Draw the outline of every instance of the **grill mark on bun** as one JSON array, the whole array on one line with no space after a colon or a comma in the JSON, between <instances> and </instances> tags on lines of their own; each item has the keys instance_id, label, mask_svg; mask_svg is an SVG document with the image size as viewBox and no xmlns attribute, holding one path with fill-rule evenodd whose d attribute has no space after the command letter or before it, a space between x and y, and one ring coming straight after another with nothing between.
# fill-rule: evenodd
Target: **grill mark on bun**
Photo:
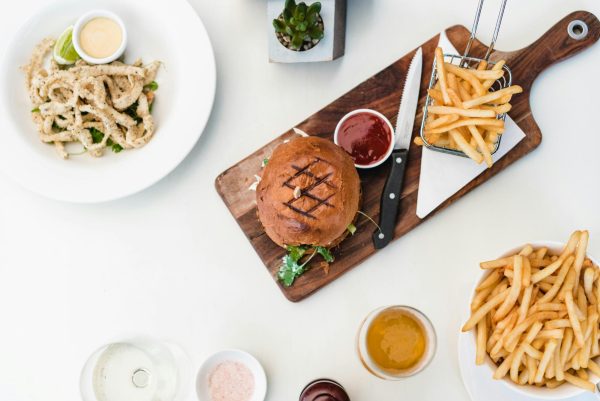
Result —
<instances>
[{"instance_id":1,"label":"grill mark on bun","mask_svg":"<svg viewBox=\"0 0 600 401\"><path fill-rule=\"evenodd\" d=\"M315 157L315 160L306 166L302 168L293 164L290 166L298 172L282 185L289 186L289 182L301 175L305 175L311 178L318 179L318 177L311 172L309 168L319 162L323 162L323 163L331 165L329 162L318 157ZM328 181L324 183L331 188L336 189L336 187L330 182Z\"/></svg>"},{"instance_id":2,"label":"grill mark on bun","mask_svg":"<svg viewBox=\"0 0 600 401\"><path fill-rule=\"evenodd\" d=\"M338 189L329 180L333 173L329 173L321 177L314 175L309 169L319 163L330 164L321 158L315 157L315 159L304 167L300 167L293 164L290 166L297 172L281 185L293 190L295 193L298 187L291 184L294 179L304 175L315 180L312 184L300 189L300 196L293 196L290 200L282 203L293 211L311 219L317 219L312 213L320 207L323 206L334 208L336 207L328 202L337 192L337 191L330 194L325 198L319 197L310 192L321 185L325 185L332 189ZM318 202L308 209L304 210L294 206L295 202L305 197L307 197Z\"/></svg>"},{"instance_id":3,"label":"grill mark on bun","mask_svg":"<svg viewBox=\"0 0 600 401\"><path fill-rule=\"evenodd\" d=\"M257 187L257 213L266 233L275 243L283 247L290 245L303 245L322 246L328 248L336 246L347 234L347 227L356 217L360 204L360 179L350 156L342 149L329 140L313 136L295 138L276 147L263 171L262 179Z\"/></svg>"},{"instance_id":4,"label":"grill mark on bun","mask_svg":"<svg viewBox=\"0 0 600 401\"><path fill-rule=\"evenodd\" d=\"M304 211L293 206L288 203L282 203L293 211L306 217L316 220L316 217L312 215L308 212Z\"/></svg>"},{"instance_id":5,"label":"grill mark on bun","mask_svg":"<svg viewBox=\"0 0 600 401\"><path fill-rule=\"evenodd\" d=\"M322 200L316 197L314 198L320 202L316 204L316 205L306 211L309 213L313 212L315 210L322 205L325 205L329 207L335 208L335 207L327 202L330 198L331 198L336 194L331 194L326 198Z\"/></svg>"},{"instance_id":6,"label":"grill mark on bun","mask_svg":"<svg viewBox=\"0 0 600 401\"><path fill-rule=\"evenodd\" d=\"M282 186L288 186L292 180L303 174L313 165L319 162L320 161L317 157L312 162L301 168L293 164L291 165L293 169L295 169L297 172L285 181Z\"/></svg>"}]
</instances>

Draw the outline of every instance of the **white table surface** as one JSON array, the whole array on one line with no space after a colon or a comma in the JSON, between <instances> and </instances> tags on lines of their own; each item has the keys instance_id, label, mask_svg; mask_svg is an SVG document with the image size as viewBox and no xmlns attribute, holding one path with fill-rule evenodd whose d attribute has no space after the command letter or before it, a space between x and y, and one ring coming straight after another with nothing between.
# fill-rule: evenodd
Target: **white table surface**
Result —
<instances>
[{"instance_id":1,"label":"white table surface","mask_svg":"<svg viewBox=\"0 0 600 401\"><path fill-rule=\"evenodd\" d=\"M600 182L599 81L600 44L540 75L531 92L532 111L545 137L540 148L321 291L297 305L285 300L215 191L213 181L220 172L448 26L471 23L476 0L445 1L349 0L346 55L337 61L311 65L274 65L267 62L265 0L192 0L193 6L205 23L214 45L219 75L215 107L207 129L195 149L177 170L152 188L124 200L98 205L76 205L50 201L25 190L0 175L0 400L79 400L78 376L86 357L102 343L140 334L178 342L188 351L196 369L209 354L227 347L243 348L261 359L269 377L268 401L295 400L307 381L324 375L341 381L354 401L431 400L467 400L457 365L457 335L464 306L480 260L490 258L518 244L537 239L565 240L573 229L590 229L592 255L600 255ZM438 352L432 364L419 376L400 382L384 382L369 375L360 364L354 350L355 333L362 318L373 308L388 304L407 304L419 308L431 318L438 332ZM497 47L509 51L529 44L570 11L586 9L600 15L598 0L510 1ZM4 52L9 35L44 1L22 0L3 4L0 16L0 52ZM499 1L491 1L481 20L481 39L489 39Z\"/></svg>"}]
</instances>

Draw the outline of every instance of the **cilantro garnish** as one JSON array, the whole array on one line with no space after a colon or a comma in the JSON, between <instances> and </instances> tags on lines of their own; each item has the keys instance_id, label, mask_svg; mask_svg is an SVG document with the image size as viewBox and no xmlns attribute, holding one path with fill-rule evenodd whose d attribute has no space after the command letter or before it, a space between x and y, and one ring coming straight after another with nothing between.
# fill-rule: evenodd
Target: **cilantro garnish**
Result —
<instances>
[{"instance_id":1,"label":"cilantro garnish","mask_svg":"<svg viewBox=\"0 0 600 401\"><path fill-rule=\"evenodd\" d=\"M324 247L319 246L315 247L315 249L316 252L321 255L326 262L330 263L334 261L334 258L329 249L328 249Z\"/></svg>"},{"instance_id":2,"label":"cilantro garnish","mask_svg":"<svg viewBox=\"0 0 600 401\"><path fill-rule=\"evenodd\" d=\"M303 245L301 246L288 246L287 249L288 253L282 258L282 264L279 269L277 276L286 288L287 287L291 286L297 278L307 271L309 268L308 264L315 255L318 254L328 263L332 263L334 261L334 257L330 250L330 249L320 246L311 246ZM351 223L347 227L347 231L353 236L357 229L355 225ZM371 217L360 211L358 213L364 216L381 230L375 221ZM304 263L300 263L300 261L305 254L312 249L312 252L308 258ZM263 159L263 166L268 162L268 159Z\"/></svg>"},{"instance_id":3,"label":"cilantro garnish","mask_svg":"<svg viewBox=\"0 0 600 401\"><path fill-rule=\"evenodd\" d=\"M325 261L329 263L333 262L334 258L329 249L320 246L312 247L304 245L302 246L287 246L288 253L283 257L281 266L278 272L278 277L282 282L285 287L291 286L295 280L309 269L308 265L314 256L318 254L322 256ZM312 248L313 251L304 263L300 263L300 259Z\"/></svg>"},{"instance_id":4,"label":"cilantro garnish","mask_svg":"<svg viewBox=\"0 0 600 401\"><path fill-rule=\"evenodd\" d=\"M308 247L304 246L287 246L288 254L293 261L298 262L304 255L308 249Z\"/></svg>"}]
</instances>

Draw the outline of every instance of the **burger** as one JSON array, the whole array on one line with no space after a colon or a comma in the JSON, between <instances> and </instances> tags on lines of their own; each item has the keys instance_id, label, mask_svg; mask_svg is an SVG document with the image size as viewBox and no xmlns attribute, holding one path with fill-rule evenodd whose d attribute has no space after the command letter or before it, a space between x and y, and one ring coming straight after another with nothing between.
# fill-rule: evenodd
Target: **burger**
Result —
<instances>
[{"instance_id":1,"label":"burger","mask_svg":"<svg viewBox=\"0 0 600 401\"><path fill-rule=\"evenodd\" d=\"M296 138L277 147L268 161L256 191L257 197L258 217L271 241L289 250L278 273L285 286L290 284L307 269L308 261L318 253L328 262L334 261L330 249L340 244L354 229L353 223L358 215L361 197L360 180L352 159L344 150L330 141L318 137L311 136Z\"/></svg>"}]
</instances>

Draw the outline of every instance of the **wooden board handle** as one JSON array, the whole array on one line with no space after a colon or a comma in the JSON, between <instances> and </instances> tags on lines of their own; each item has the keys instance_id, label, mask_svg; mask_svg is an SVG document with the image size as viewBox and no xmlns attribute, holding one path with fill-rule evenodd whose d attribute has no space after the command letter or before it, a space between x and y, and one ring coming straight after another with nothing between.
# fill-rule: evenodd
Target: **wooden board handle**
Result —
<instances>
[{"instance_id":1,"label":"wooden board handle","mask_svg":"<svg viewBox=\"0 0 600 401\"><path fill-rule=\"evenodd\" d=\"M537 76L548 67L572 56L589 47L600 39L600 22L594 14L586 11L577 11L568 15L551 28L535 42L529 46L514 53L507 64L521 77L520 82L513 82L522 86L527 91ZM499 52L493 59L503 58L503 52Z\"/></svg>"}]
</instances>

